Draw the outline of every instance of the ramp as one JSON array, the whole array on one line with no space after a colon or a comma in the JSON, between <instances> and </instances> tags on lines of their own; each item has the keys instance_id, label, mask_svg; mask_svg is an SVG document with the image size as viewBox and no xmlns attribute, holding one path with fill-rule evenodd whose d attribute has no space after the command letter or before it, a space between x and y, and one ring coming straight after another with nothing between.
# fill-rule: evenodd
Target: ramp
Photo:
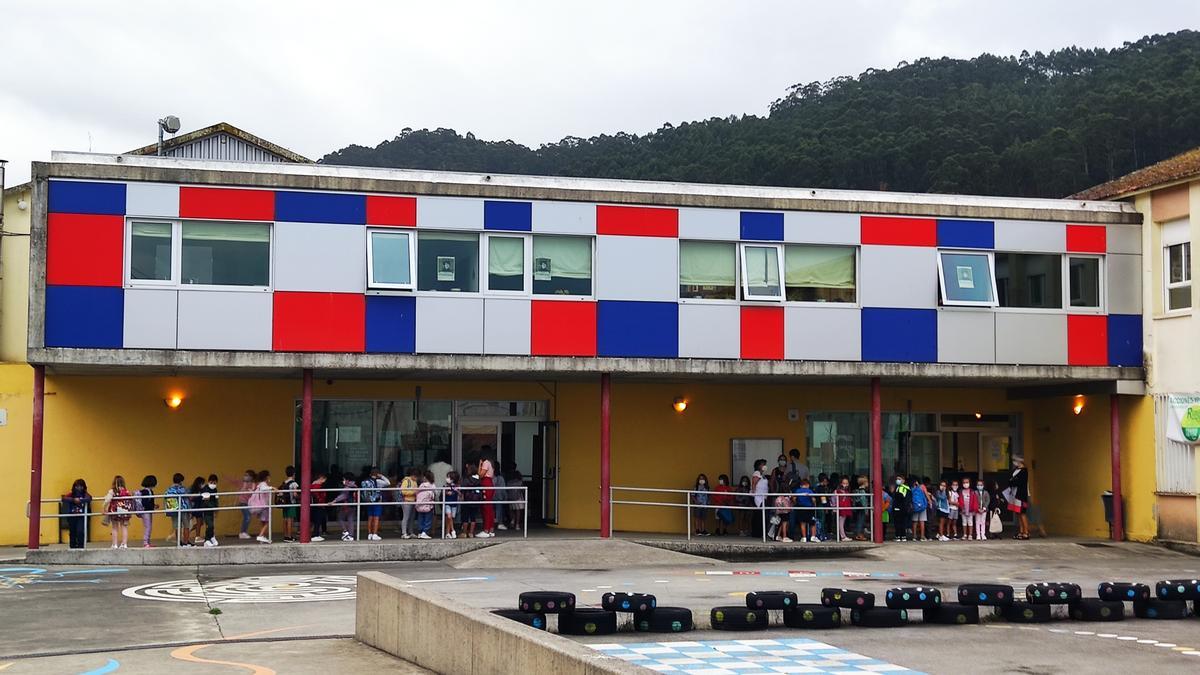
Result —
<instances>
[{"instance_id":1,"label":"ramp","mask_svg":"<svg viewBox=\"0 0 1200 675\"><path fill-rule=\"evenodd\" d=\"M712 564L718 562L704 557L662 549L617 539L579 539L575 540L553 539L530 539L521 541L505 542L449 558L445 562L456 569L514 569L518 568L575 569L610 569L624 567Z\"/></svg>"}]
</instances>

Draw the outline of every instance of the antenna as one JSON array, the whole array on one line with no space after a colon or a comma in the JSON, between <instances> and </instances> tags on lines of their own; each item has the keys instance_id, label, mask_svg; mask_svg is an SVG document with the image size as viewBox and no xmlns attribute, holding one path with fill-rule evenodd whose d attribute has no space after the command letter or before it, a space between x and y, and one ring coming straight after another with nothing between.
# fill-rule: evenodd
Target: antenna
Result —
<instances>
[{"instance_id":1,"label":"antenna","mask_svg":"<svg viewBox=\"0 0 1200 675\"><path fill-rule=\"evenodd\" d=\"M178 132L181 126L179 118L173 115L168 115L163 118L158 120L158 139L157 156L163 156L164 132L174 134Z\"/></svg>"}]
</instances>

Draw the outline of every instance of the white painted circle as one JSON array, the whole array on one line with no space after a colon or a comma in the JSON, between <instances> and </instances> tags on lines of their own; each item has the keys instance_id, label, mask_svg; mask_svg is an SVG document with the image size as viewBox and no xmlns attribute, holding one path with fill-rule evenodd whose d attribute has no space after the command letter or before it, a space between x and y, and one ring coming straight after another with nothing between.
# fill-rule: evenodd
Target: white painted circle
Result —
<instances>
[{"instance_id":1,"label":"white painted circle","mask_svg":"<svg viewBox=\"0 0 1200 675\"><path fill-rule=\"evenodd\" d=\"M356 581L354 576L330 575L282 575L262 577L245 577L204 583L191 579L146 584L124 589L121 594L134 599L217 604L278 603L350 600L355 599Z\"/></svg>"}]
</instances>

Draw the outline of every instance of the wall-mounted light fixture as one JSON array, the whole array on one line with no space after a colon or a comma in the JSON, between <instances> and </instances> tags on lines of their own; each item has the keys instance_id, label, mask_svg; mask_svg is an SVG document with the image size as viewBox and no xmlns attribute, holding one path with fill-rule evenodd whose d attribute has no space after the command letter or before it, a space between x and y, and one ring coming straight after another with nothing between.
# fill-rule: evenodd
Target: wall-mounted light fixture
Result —
<instances>
[{"instance_id":1,"label":"wall-mounted light fixture","mask_svg":"<svg viewBox=\"0 0 1200 675\"><path fill-rule=\"evenodd\" d=\"M681 413L686 410L688 404L686 400L682 397L676 397L673 402L673 407L675 411Z\"/></svg>"},{"instance_id":2,"label":"wall-mounted light fixture","mask_svg":"<svg viewBox=\"0 0 1200 675\"><path fill-rule=\"evenodd\" d=\"M1082 410L1084 409L1085 403L1085 398L1082 394L1074 396L1074 399L1072 409L1074 414L1077 415L1081 414Z\"/></svg>"},{"instance_id":3,"label":"wall-mounted light fixture","mask_svg":"<svg viewBox=\"0 0 1200 675\"><path fill-rule=\"evenodd\" d=\"M981 420L983 413L978 411L974 413L974 415L977 420Z\"/></svg>"},{"instance_id":4,"label":"wall-mounted light fixture","mask_svg":"<svg viewBox=\"0 0 1200 675\"><path fill-rule=\"evenodd\" d=\"M163 400L166 407L172 410L178 409L183 404L183 397L179 394L172 394Z\"/></svg>"}]
</instances>

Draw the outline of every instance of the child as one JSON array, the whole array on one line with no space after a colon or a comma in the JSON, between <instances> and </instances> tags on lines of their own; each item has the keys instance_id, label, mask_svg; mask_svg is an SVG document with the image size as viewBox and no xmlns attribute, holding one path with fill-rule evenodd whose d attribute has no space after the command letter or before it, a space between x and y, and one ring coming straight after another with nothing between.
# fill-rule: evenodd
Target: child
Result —
<instances>
[{"instance_id":1,"label":"child","mask_svg":"<svg viewBox=\"0 0 1200 675\"><path fill-rule=\"evenodd\" d=\"M774 540L784 543L793 543L792 539L788 537L789 521L793 503L791 497L781 494L774 498L773 502L775 509L775 515L771 518L773 531L777 520L778 533Z\"/></svg>"},{"instance_id":2,"label":"child","mask_svg":"<svg viewBox=\"0 0 1200 675\"><path fill-rule=\"evenodd\" d=\"M854 500L855 512L854 539L857 541L867 541L866 528L867 517L870 513L869 505L870 501L870 482L868 477L864 475L860 475L857 479L857 486L855 490Z\"/></svg>"},{"instance_id":3,"label":"child","mask_svg":"<svg viewBox=\"0 0 1200 675\"><path fill-rule=\"evenodd\" d=\"M693 531L696 536L707 536L706 521L707 507L709 503L709 499L706 475L702 473L697 476L693 491L690 496L690 502L694 508L691 509Z\"/></svg>"},{"instance_id":4,"label":"child","mask_svg":"<svg viewBox=\"0 0 1200 675\"><path fill-rule=\"evenodd\" d=\"M895 532L895 541L907 541L906 529L909 525L910 517L909 511L911 488L906 484L905 479L902 475L896 475L895 480L895 485L892 496L892 521Z\"/></svg>"},{"instance_id":5,"label":"child","mask_svg":"<svg viewBox=\"0 0 1200 675\"><path fill-rule=\"evenodd\" d=\"M172 478L173 484L166 489L165 508L174 512L172 518L174 527L172 532L167 538L167 542L173 538L177 539L178 545L182 547L191 547L190 536L190 527L184 527L190 525L187 515L187 496L187 488L183 485L184 477L181 473L175 473Z\"/></svg>"},{"instance_id":6,"label":"child","mask_svg":"<svg viewBox=\"0 0 1200 675\"><path fill-rule=\"evenodd\" d=\"M217 488L218 476L210 473L206 482L200 489L200 505L204 527L204 547L215 547L220 544L215 536L215 509L218 505L218 495Z\"/></svg>"},{"instance_id":7,"label":"child","mask_svg":"<svg viewBox=\"0 0 1200 675\"><path fill-rule=\"evenodd\" d=\"M189 504L189 512L191 524L191 540L194 544L198 545L203 527L203 516L201 510L202 503L201 494L201 490L206 483L205 478L197 476L190 485L187 500Z\"/></svg>"},{"instance_id":8,"label":"child","mask_svg":"<svg viewBox=\"0 0 1200 675\"><path fill-rule=\"evenodd\" d=\"M86 482L81 478L74 480L70 493L63 495L62 501L68 514L88 514L92 498L88 491ZM80 549L85 548L84 534L85 528L84 520L88 515L78 515L68 518L69 534L69 547L73 549Z\"/></svg>"},{"instance_id":9,"label":"child","mask_svg":"<svg viewBox=\"0 0 1200 675\"><path fill-rule=\"evenodd\" d=\"M285 481L281 484L279 494L279 502L284 505L283 512L284 532L282 538L284 542L296 541L297 537L294 533L295 525L299 515L298 501L299 485L295 478L295 467L290 465L285 468Z\"/></svg>"},{"instance_id":10,"label":"child","mask_svg":"<svg viewBox=\"0 0 1200 675\"><path fill-rule=\"evenodd\" d=\"M128 533L128 525L134 505L122 475L115 475L110 489L106 494L104 500L105 512L112 530L112 549L127 549Z\"/></svg>"},{"instance_id":11,"label":"child","mask_svg":"<svg viewBox=\"0 0 1200 675\"><path fill-rule=\"evenodd\" d=\"M718 479L718 484L715 488L716 493L713 497L713 504L717 506L715 534L719 536L727 536L729 532L728 527L734 520L733 510L729 508L733 503L732 488L729 484L729 479L727 475L721 474Z\"/></svg>"},{"instance_id":12,"label":"child","mask_svg":"<svg viewBox=\"0 0 1200 675\"><path fill-rule=\"evenodd\" d=\"M345 472L342 479L342 490L330 503L330 508L338 504L338 521L342 529L341 539L347 542L356 540L351 531L353 527L353 505L356 501L357 487L352 473Z\"/></svg>"},{"instance_id":13,"label":"child","mask_svg":"<svg viewBox=\"0 0 1200 675\"><path fill-rule=\"evenodd\" d=\"M247 503L251 510L252 516L256 516L261 524L256 540L260 543L270 544L270 510L273 488L269 483L270 473L266 469L256 475L257 483L254 491Z\"/></svg>"},{"instance_id":14,"label":"child","mask_svg":"<svg viewBox=\"0 0 1200 675\"><path fill-rule=\"evenodd\" d=\"M524 527L526 491L520 488L524 487L523 477L520 471L516 470L509 475L506 481L508 488L508 501L513 502L509 505L509 512L513 530L521 531Z\"/></svg>"},{"instance_id":15,"label":"child","mask_svg":"<svg viewBox=\"0 0 1200 675\"><path fill-rule=\"evenodd\" d=\"M414 532L413 516L416 497L416 492L419 482L416 477L417 471L414 467L408 469L407 473L400 482L399 487L401 495L401 508L402 512L401 527L402 539L410 539Z\"/></svg>"},{"instance_id":16,"label":"child","mask_svg":"<svg viewBox=\"0 0 1200 675\"><path fill-rule=\"evenodd\" d=\"M483 497L483 493L480 488L481 484L477 469L477 465L469 462L466 466L466 475L462 482L461 501L461 524L464 537L471 538L475 536L476 522L479 511L479 503ZM481 532L480 535L486 537L486 532Z\"/></svg>"},{"instance_id":17,"label":"child","mask_svg":"<svg viewBox=\"0 0 1200 675\"><path fill-rule=\"evenodd\" d=\"M818 474L818 486L812 491L817 495L816 502L818 509L814 514L814 520L819 526L819 531L816 533L821 541L828 539L828 534L832 524L829 520L831 510L829 509L830 501L830 489L828 476L824 473Z\"/></svg>"},{"instance_id":18,"label":"child","mask_svg":"<svg viewBox=\"0 0 1200 675\"><path fill-rule=\"evenodd\" d=\"M973 497L976 507L974 515L975 535L976 540L982 541L987 539L986 533L988 512L990 507L990 494L985 488L982 481L978 481L975 485Z\"/></svg>"},{"instance_id":19,"label":"child","mask_svg":"<svg viewBox=\"0 0 1200 675\"><path fill-rule=\"evenodd\" d=\"M964 477L961 482L960 497L960 509L962 528L962 537L965 541L974 539L974 518L978 507L978 503L975 497L975 493L971 486L971 478Z\"/></svg>"},{"instance_id":20,"label":"child","mask_svg":"<svg viewBox=\"0 0 1200 675\"><path fill-rule=\"evenodd\" d=\"M813 492L811 488L811 481L807 478L802 478L794 491L797 509L792 512L794 524L799 526L797 532L800 541L811 542L816 542L813 524L814 518L812 508L814 504Z\"/></svg>"},{"instance_id":21,"label":"child","mask_svg":"<svg viewBox=\"0 0 1200 675\"><path fill-rule=\"evenodd\" d=\"M143 525L143 548L152 548L151 537L153 511L155 510L155 501L153 497L153 489L157 484L157 478L153 475L148 475L143 478L140 489L135 493L138 498L136 505Z\"/></svg>"},{"instance_id":22,"label":"child","mask_svg":"<svg viewBox=\"0 0 1200 675\"><path fill-rule=\"evenodd\" d=\"M429 532L432 524L436 488L433 482L433 474L427 470L423 476L423 480L419 485L416 497L415 508L417 515L419 533L416 538L425 539L431 539Z\"/></svg>"},{"instance_id":23,"label":"child","mask_svg":"<svg viewBox=\"0 0 1200 675\"><path fill-rule=\"evenodd\" d=\"M443 492L443 500L445 504L443 517L444 519L443 527L447 538L456 540L457 536L454 525L455 519L458 514L458 504L460 492L457 486L459 479L459 474L454 471L449 471L446 476Z\"/></svg>"},{"instance_id":24,"label":"child","mask_svg":"<svg viewBox=\"0 0 1200 675\"><path fill-rule=\"evenodd\" d=\"M247 469L243 474L238 496L237 501L241 509L242 518L241 529L238 535L239 539L250 539L251 537L248 531L251 519L251 509L249 506L249 501L251 494L256 488L256 472L251 469Z\"/></svg>"},{"instance_id":25,"label":"child","mask_svg":"<svg viewBox=\"0 0 1200 675\"><path fill-rule=\"evenodd\" d=\"M749 507L753 506L753 499L751 495L751 484L749 476L743 475L739 482L734 500L736 506L743 507L738 510L739 532L739 536L749 536L752 528L751 523L752 511Z\"/></svg>"},{"instance_id":26,"label":"child","mask_svg":"<svg viewBox=\"0 0 1200 675\"><path fill-rule=\"evenodd\" d=\"M316 478L310 485L311 505L311 525L310 542L324 542L327 529L327 522L328 516L326 504L328 500L328 493L323 490L328 476L323 472L318 472Z\"/></svg>"},{"instance_id":27,"label":"child","mask_svg":"<svg viewBox=\"0 0 1200 675\"><path fill-rule=\"evenodd\" d=\"M914 541L927 541L926 530L926 524L928 516L929 497L924 484L914 477L910 497L912 529L912 537Z\"/></svg>"},{"instance_id":28,"label":"child","mask_svg":"<svg viewBox=\"0 0 1200 675\"><path fill-rule=\"evenodd\" d=\"M944 480L939 482L934 498L938 514L938 532L937 539L944 542L950 540L947 535L950 510L947 484Z\"/></svg>"},{"instance_id":29,"label":"child","mask_svg":"<svg viewBox=\"0 0 1200 675\"><path fill-rule=\"evenodd\" d=\"M365 489L363 493L365 500L368 504L367 508L368 526L368 540L378 541L382 539L378 532L383 509L382 502L382 489L389 486L390 482L380 471L378 467L372 467L368 475L362 482L361 486Z\"/></svg>"},{"instance_id":30,"label":"child","mask_svg":"<svg viewBox=\"0 0 1200 675\"><path fill-rule=\"evenodd\" d=\"M834 506L836 510L836 538L839 542L848 539L845 526L847 520L852 512L851 508L852 502L850 495L849 479L846 477L842 477L839 482L838 486L834 492Z\"/></svg>"},{"instance_id":31,"label":"child","mask_svg":"<svg viewBox=\"0 0 1200 675\"><path fill-rule=\"evenodd\" d=\"M948 539L959 539L958 525L960 508L960 494L958 488L958 482L955 480L950 483L948 494L947 496L948 500L949 514Z\"/></svg>"}]
</instances>

